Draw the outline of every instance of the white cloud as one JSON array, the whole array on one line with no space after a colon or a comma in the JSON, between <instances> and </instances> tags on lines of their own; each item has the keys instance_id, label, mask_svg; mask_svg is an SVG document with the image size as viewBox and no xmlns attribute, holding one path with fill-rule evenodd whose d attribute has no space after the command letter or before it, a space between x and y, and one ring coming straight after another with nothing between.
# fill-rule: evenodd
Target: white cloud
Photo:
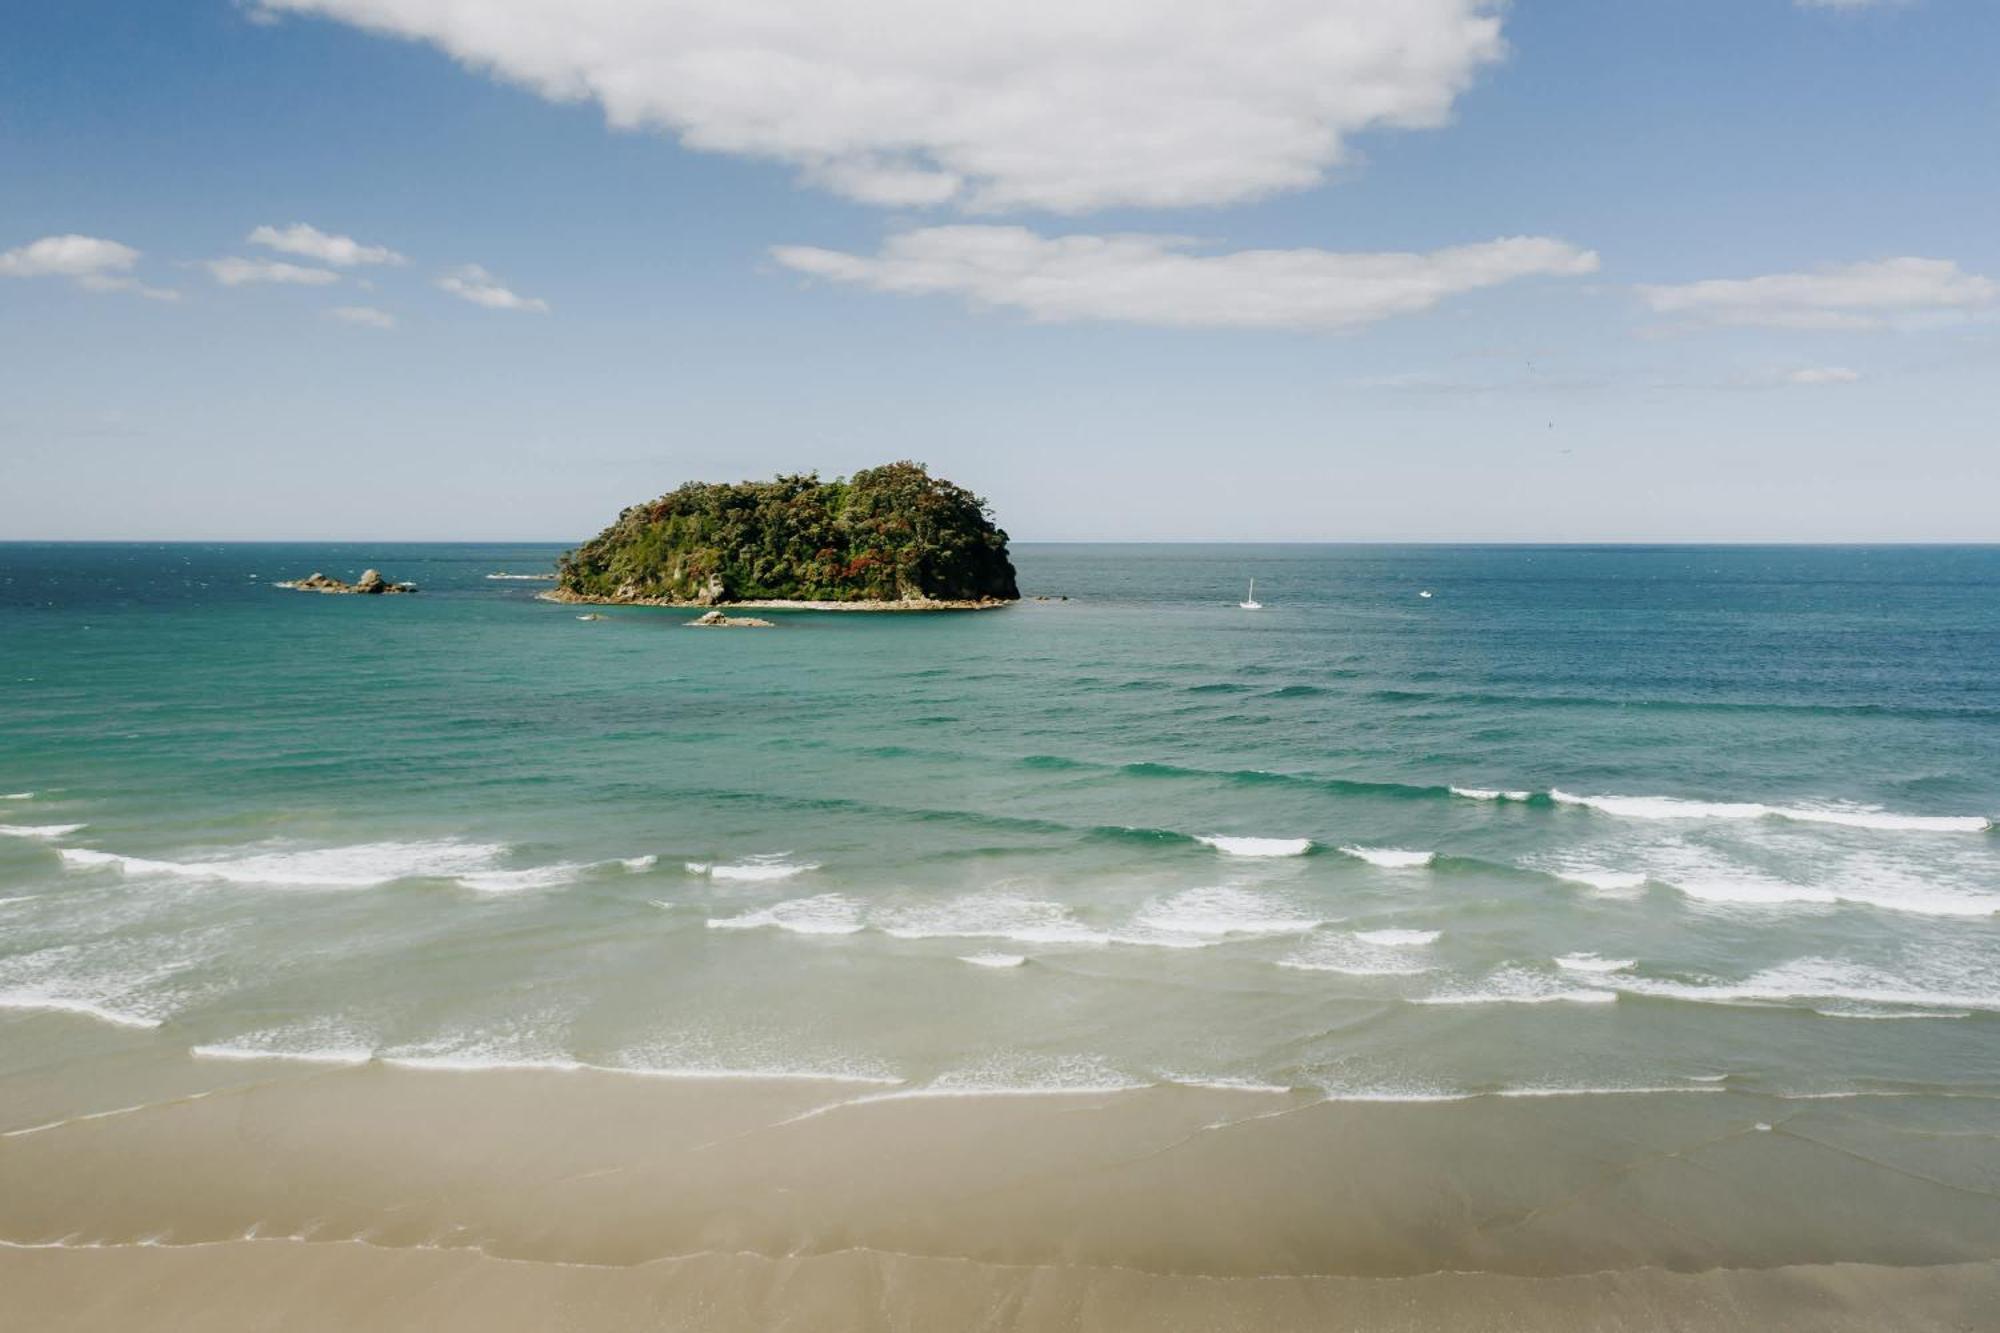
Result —
<instances>
[{"instance_id":1,"label":"white cloud","mask_svg":"<svg viewBox=\"0 0 2000 1333\"><path fill-rule=\"evenodd\" d=\"M328 310L329 316L350 324L384 330L395 328L397 321L393 314L375 307L365 306L340 306Z\"/></svg>"},{"instance_id":2,"label":"white cloud","mask_svg":"<svg viewBox=\"0 0 2000 1333\"><path fill-rule=\"evenodd\" d=\"M559 101L597 101L613 126L671 131L690 148L783 161L823 188L886 207L952 203L973 212L1033 208L1073 214L1116 205L1171 207L1228 203L1314 185L1348 156L1347 139L1367 129L1438 127L1479 72L1504 56L1499 0L960 0L480 0L255 0L263 13L311 13L438 46L461 61Z\"/></svg>"},{"instance_id":3,"label":"white cloud","mask_svg":"<svg viewBox=\"0 0 2000 1333\"><path fill-rule=\"evenodd\" d=\"M281 261L230 257L206 261L202 264L217 282L231 287L252 283L266 283L319 286L339 282L339 275L329 270L296 265Z\"/></svg>"},{"instance_id":4,"label":"white cloud","mask_svg":"<svg viewBox=\"0 0 2000 1333\"><path fill-rule=\"evenodd\" d=\"M128 274L142 252L120 243L100 238L69 234L43 238L0 254L0 276L19 277L65 276L91 292L129 292L157 301L179 301L180 291L150 286Z\"/></svg>"},{"instance_id":5,"label":"white cloud","mask_svg":"<svg viewBox=\"0 0 2000 1333\"><path fill-rule=\"evenodd\" d=\"M246 238L247 242L341 267L378 264L400 265L408 262L404 256L386 247L364 245L347 236L328 234L306 223L296 223L283 229L267 225L257 227Z\"/></svg>"},{"instance_id":6,"label":"white cloud","mask_svg":"<svg viewBox=\"0 0 2000 1333\"><path fill-rule=\"evenodd\" d=\"M1967 314L2000 304L2000 282L1962 270L1954 261L1905 257L1822 268L1810 273L1777 274L1745 279L1716 279L1681 285L1640 286L1638 295L1655 312L1685 316L1696 324L1746 326L1808 330L1867 330L1916 325Z\"/></svg>"},{"instance_id":7,"label":"white cloud","mask_svg":"<svg viewBox=\"0 0 2000 1333\"><path fill-rule=\"evenodd\" d=\"M1795 370L1786 376L1786 381L1792 385L1805 386L1823 386L1858 383L1863 377L1858 371L1843 367L1815 367Z\"/></svg>"},{"instance_id":8,"label":"white cloud","mask_svg":"<svg viewBox=\"0 0 2000 1333\"><path fill-rule=\"evenodd\" d=\"M491 273L477 264L463 266L438 279L436 285L441 289L462 299L488 308L537 312L546 312L550 308L544 300L520 296L500 283Z\"/></svg>"},{"instance_id":9,"label":"white cloud","mask_svg":"<svg viewBox=\"0 0 2000 1333\"><path fill-rule=\"evenodd\" d=\"M129 270L141 256L138 250L111 240L72 234L45 237L0 254L0 275L15 277L59 276L80 279L103 277Z\"/></svg>"},{"instance_id":10,"label":"white cloud","mask_svg":"<svg viewBox=\"0 0 2000 1333\"><path fill-rule=\"evenodd\" d=\"M959 225L909 231L889 238L878 255L864 256L804 246L779 246L771 253L781 265L811 275L897 294L955 294L978 306L1016 308L1043 322L1094 320L1177 327L1340 330L1430 308L1449 296L1533 275L1580 275L1597 270L1597 255L1550 238L1517 237L1423 253L1342 253L1314 249L1266 250L1203 254L1186 238L1139 235L1043 237L1023 227Z\"/></svg>"}]
</instances>

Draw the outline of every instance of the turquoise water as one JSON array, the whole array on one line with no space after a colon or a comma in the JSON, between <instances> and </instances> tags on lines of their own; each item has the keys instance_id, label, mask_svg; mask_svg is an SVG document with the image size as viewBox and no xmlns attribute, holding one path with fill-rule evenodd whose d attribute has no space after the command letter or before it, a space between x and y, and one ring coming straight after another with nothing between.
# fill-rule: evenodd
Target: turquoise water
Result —
<instances>
[{"instance_id":1,"label":"turquoise water","mask_svg":"<svg viewBox=\"0 0 2000 1333\"><path fill-rule=\"evenodd\" d=\"M684 613L632 607L591 622L492 572L547 570L556 549L538 546L0 545L0 1021L0 1029L69 1021L207 1057L587 1065L663 1074L826 1073L913 1091L1225 1081L1378 1098L1725 1087L1780 1097L2000 1092L2000 685L2000 549L1025 547L1015 552L1024 592L1064 598L986 614L900 617L773 613L773 631L687 632ZM268 586L316 570L351 578L368 564L424 587L412 598L320 598ZM1264 611L1236 608L1253 575Z\"/></svg>"}]
</instances>

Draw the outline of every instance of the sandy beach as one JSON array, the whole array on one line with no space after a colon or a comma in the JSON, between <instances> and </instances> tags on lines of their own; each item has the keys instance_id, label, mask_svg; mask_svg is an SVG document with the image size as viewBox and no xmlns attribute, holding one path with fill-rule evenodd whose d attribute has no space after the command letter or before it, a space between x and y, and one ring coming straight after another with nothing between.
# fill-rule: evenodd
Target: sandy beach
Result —
<instances>
[{"instance_id":1,"label":"sandy beach","mask_svg":"<svg viewBox=\"0 0 2000 1333\"><path fill-rule=\"evenodd\" d=\"M1429 1104L1328 1101L1314 1094L1175 1087L1072 1095L948 1096L802 1080L652 1078L585 1070L478 1070L148 1057L141 1071L106 1038L99 1067L153 1084L157 1098L79 1097L79 1073L20 1071L0 1087L0 1280L28 1327L716 1328L1420 1329L1456 1326L1563 1328L1975 1329L2000 1299L2000 1215L1980 1143L1890 1130L1872 1107L1732 1094L1470 1099Z\"/></svg>"}]
</instances>

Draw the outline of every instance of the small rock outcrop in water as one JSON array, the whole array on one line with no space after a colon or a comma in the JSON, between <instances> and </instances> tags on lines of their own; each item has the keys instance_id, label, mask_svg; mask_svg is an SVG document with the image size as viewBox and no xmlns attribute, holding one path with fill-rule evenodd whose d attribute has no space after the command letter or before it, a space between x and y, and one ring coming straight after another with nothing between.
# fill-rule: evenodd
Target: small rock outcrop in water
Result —
<instances>
[{"instance_id":1,"label":"small rock outcrop in water","mask_svg":"<svg viewBox=\"0 0 2000 1333\"><path fill-rule=\"evenodd\" d=\"M379 571L370 568L352 585L315 571L304 579L279 582L273 586L280 588L331 594L381 595L386 594L415 593L418 589L415 583L386 581Z\"/></svg>"},{"instance_id":2,"label":"small rock outcrop in water","mask_svg":"<svg viewBox=\"0 0 2000 1333\"><path fill-rule=\"evenodd\" d=\"M718 610L712 610L693 620L685 623L691 627L774 627L774 622L752 617L731 617Z\"/></svg>"},{"instance_id":3,"label":"small rock outcrop in water","mask_svg":"<svg viewBox=\"0 0 2000 1333\"><path fill-rule=\"evenodd\" d=\"M904 610L977 609L1004 605L1020 598L1004 532L995 525L985 501L914 462L898 462L827 482L809 474L730 484L690 483L656 500L626 509L611 527L559 560L556 588L543 595L555 601L692 606L769 605L807 609Z\"/></svg>"}]
</instances>

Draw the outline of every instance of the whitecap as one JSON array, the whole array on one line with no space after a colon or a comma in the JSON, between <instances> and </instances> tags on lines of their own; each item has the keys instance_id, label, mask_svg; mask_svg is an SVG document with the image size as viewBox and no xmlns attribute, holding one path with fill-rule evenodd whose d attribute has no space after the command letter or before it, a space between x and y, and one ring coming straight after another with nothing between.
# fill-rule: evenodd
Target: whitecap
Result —
<instances>
[{"instance_id":1,"label":"whitecap","mask_svg":"<svg viewBox=\"0 0 2000 1333\"><path fill-rule=\"evenodd\" d=\"M1899 814L1871 806L1837 805L1776 806L1754 802L1711 802L1660 796L1588 796L1552 789L1549 796L1557 804L1584 807L1620 817L1659 820L1715 819L1740 820L1771 818L1875 830L1937 832L1983 832L1992 828L1992 820L1981 816L1932 816Z\"/></svg>"},{"instance_id":2,"label":"whitecap","mask_svg":"<svg viewBox=\"0 0 2000 1333\"><path fill-rule=\"evenodd\" d=\"M1154 932L1167 936L1221 937L1301 934L1321 924L1322 919L1285 911L1268 896L1236 888L1220 887L1193 889L1150 902L1135 915L1132 924L1142 932Z\"/></svg>"},{"instance_id":3,"label":"whitecap","mask_svg":"<svg viewBox=\"0 0 2000 1333\"><path fill-rule=\"evenodd\" d=\"M1616 895L1629 894L1644 888L1649 878L1644 872L1632 872L1583 867L1569 868L1549 868L1545 872L1559 879L1589 887L1601 893Z\"/></svg>"},{"instance_id":4,"label":"whitecap","mask_svg":"<svg viewBox=\"0 0 2000 1333\"><path fill-rule=\"evenodd\" d=\"M32 791L22 791L19 792L0 794L0 800L28 800L33 799L36 793Z\"/></svg>"},{"instance_id":5,"label":"whitecap","mask_svg":"<svg viewBox=\"0 0 2000 1333\"><path fill-rule=\"evenodd\" d=\"M1024 966L1028 959L1024 955L993 952L984 952L975 954L959 956L958 961L982 968L995 969L1009 969Z\"/></svg>"},{"instance_id":6,"label":"whitecap","mask_svg":"<svg viewBox=\"0 0 2000 1333\"><path fill-rule=\"evenodd\" d=\"M1434 930L1383 929L1379 930L1355 932L1355 938L1367 944L1386 946L1419 946L1435 943L1441 936L1441 932Z\"/></svg>"},{"instance_id":7,"label":"whitecap","mask_svg":"<svg viewBox=\"0 0 2000 1333\"><path fill-rule=\"evenodd\" d=\"M1680 982L1650 978L1620 979L1619 989L1635 995L1710 1003L1740 1003L1845 1002L1903 1008L2000 1011L2000 990L1978 984L1989 974L1983 960L1969 960L1952 970L1948 960L1934 951L1919 964L1929 975L1898 974L1885 969L1826 957L1805 957L1761 971L1741 981Z\"/></svg>"},{"instance_id":8,"label":"whitecap","mask_svg":"<svg viewBox=\"0 0 2000 1333\"><path fill-rule=\"evenodd\" d=\"M875 924L890 936L901 939L1000 939L1039 944L1109 945L1114 936L1080 922L1069 907L1056 902L1003 894L983 894L954 899L939 904L885 909L876 913Z\"/></svg>"},{"instance_id":9,"label":"whitecap","mask_svg":"<svg viewBox=\"0 0 2000 1333\"><path fill-rule=\"evenodd\" d=\"M1338 848L1344 854L1362 860L1377 867L1393 869L1409 869L1430 867L1434 862L1438 853L1426 851L1414 851L1390 848L1376 848L1348 845Z\"/></svg>"},{"instance_id":10,"label":"whitecap","mask_svg":"<svg viewBox=\"0 0 2000 1333\"><path fill-rule=\"evenodd\" d=\"M1312 839L1297 839L1211 835L1197 835L1194 840L1229 855L1245 857L1292 857L1306 854L1313 846Z\"/></svg>"},{"instance_id":11,"label":"whitecap","mask_svg":"<svg viewBox=\"0 0 2000 1333\"><path fill-rule=\"evenodd\" d=\"M1526 790L1513 790L1472 788L1453 786L1447 788L1451 794L1468 799L1491 802L1526 802L1532 798L1533 793Z\"/></svg>"},{"instance_id":12,"label":"whitecap","mask_svg":"<svg viewBox=\"0 0 2000 1333\"><path fill-rule=\"evenodd\" d=\"M745 929L774 928L801 934L840 935L857 933L864 929L861 904L841 894L831 893L803 899L788 900L766 909L733 917L708 919L708 928L738 930Z\"/></svg>"},{"instance_id":13,"label":"whitecap","mask_svg":"<svg viewBox=\"0 0 2000 1333\"><path fill-rule=\"evenodd\" d=\"M1637 959L1608 959L1593 953L1574 953L1555 958L1556 965L1564 970L1594 974L1606 974L1626 970L1636 966Z\"/></svg>"},{"instance_id":14,"label":"whitecap","mask_svg":"<svg viewBox=\"0 0 2000 1333\"><path fill-rule=\"evenodd\" d=\"M1596 1004L1615 1003L1618 997L1615 991L1595 989L1578 989L1551 975L1515 966L1507 966L1499 969L1477 983L1438 991L1426 996L1412 997L1415 1003L1432 1005L1546 1004L1551 1003Z\"/></svg>"},{"instance_id":15,"label":"whitecap","mask_svg":"<svg viewBox=\"0 0 2000 1333\"><path fill-rule=\"evenodd\" d=\"M627 871L637 873L652 869L658 865L659 857L654 854L619 859L619 864Z\"/></svg>"},{"instance_id":16,"label":"whitecap","mask_svg":"<svg viewBox=\"0 0 2000 1333\"><path fill-rule=\"evenodd\" d=\"M553 581L555 576L551 574L532 573L494 572L483 575L487 580L506 581Z\"/></svg>"},{"instance_id":17,"label":"whitecap","mask_svg":"<svg viewBox=\"0 0 2000 1333\"><path fill-rule=\"evenodd\" d=\"M503 894L556 887L573 883L592 868L590 864L560 863L544 866L510 870L494 870L456 876L457 881L466 888L485 894Z\"/></svg>"},{"instance_id":18,"label":"whitecap","mask_svg":"<svg viewBox=\"0 0 2000 1333\"><path fill-rule=\"evenodd\" d=\"M307 848L269 846L241 855L181 861L142 858L86 849L60 848L63 860L73 867L114 869L125 875L180 877L268 887L367 888L412 878L454 878L490 871L507 849L501 845L445 840L367 843L344 846Z\"/></svg>"},{"instance_id":19,"label":"whitecap","mask_svg":"<svg viewBox=\"0 0 2000 1333\"><path fill-rule=\"evenodd\" d=\"M85 823L37 825L0 825L0 835L27 838L52 839L67 836L88 827Z\"/></svg>"},{"instance_id":20,"label":"whitecap","mask_svg":"<svg viewBox=\"0 0 2000 1333\"><path fill-rule=\"evenodd\" d=\"M1409 944L1373 942L1358 934L1348 933L1317 936L1297 953L1278 961L1278 966L1298 971L1327 972L1359 977L1416 975L1431 970L1429 966L1416 960Z\"/></svg>"},{"instance_id":21,"label":"whitecap","mask_svg":"<svg viewBox=\"0 0 2000 1333\"><path fill-rule=\"evenodd\" d=\"M737 863L687 862L684 867L689 874L706 876L716 880L743 881L779 881L821 868L818 864L789 862L785 858L786 852L753 856Z\"/></svg>"}]
</instances>

